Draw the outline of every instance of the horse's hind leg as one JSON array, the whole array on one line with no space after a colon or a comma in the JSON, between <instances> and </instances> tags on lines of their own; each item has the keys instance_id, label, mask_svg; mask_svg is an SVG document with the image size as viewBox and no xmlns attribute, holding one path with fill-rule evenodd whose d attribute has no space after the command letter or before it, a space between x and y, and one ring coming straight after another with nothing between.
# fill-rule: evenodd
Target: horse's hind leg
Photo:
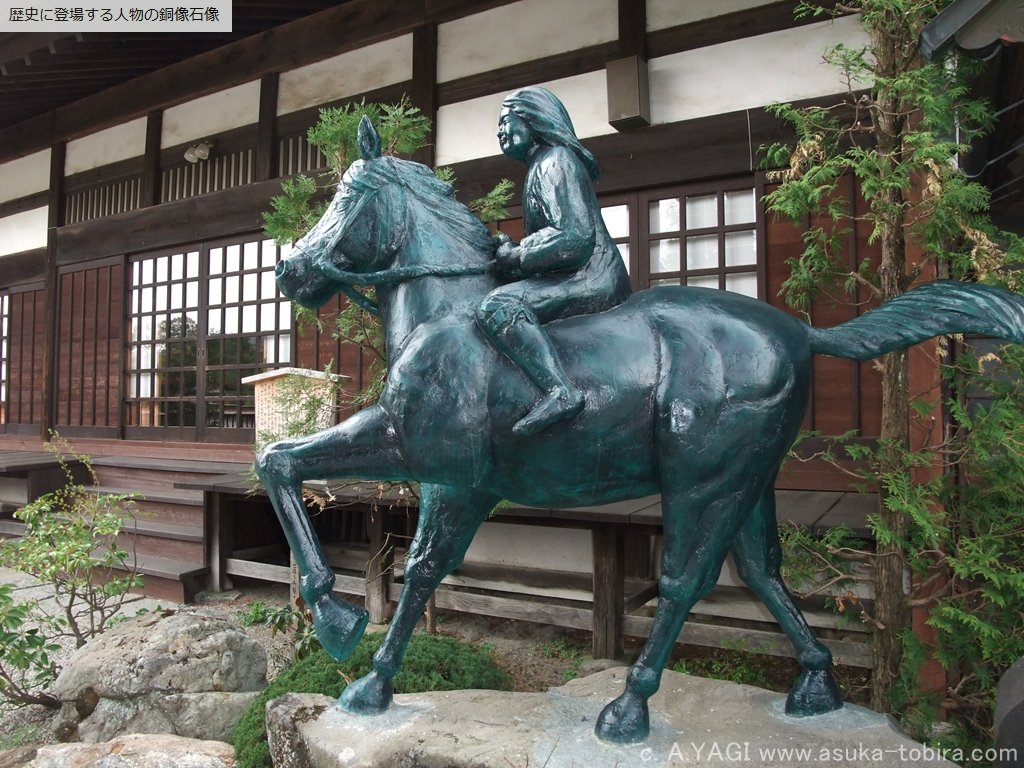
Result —
<instances>
[{"instance_id":1,"label":"horse's hind leg","mask_svg":"<svg viewBox=\"0 0 1024 768\"><path fill-rule=\"evenodd\" d=\"M338 701L342 708L358 714L374 714L384 711L391 703L393 692L392 680L399 670L406 647L431 595L443 579L460 565L477 530L500 499L492 494L477 489L430 485L422 485L418 526L405 563L404 586L396 611L383 643L374 656L373 671L346 687Z\"/></svg>"},{"instance_id":2,"label":"horse's hind leg","mask_svg":"<svg viewBox=\"0 0 1024 768\"><path fill-rule=\"evenodd\" d=\"M783 583L780 573L782 555L777 528L774 489L769 486L763 494L754 511L740 529L733 546L734 558L741 578L767 606L793 644L799 661L804 670L787 698L786 713L797 716L805 716L821 714L841 708L843 703L832 673L832 654L815 636Z\"/></svg>"},{"instance_id":3,"label":"horse's hind leg","mask_svg":"<svg viewBox=\"0 0 1024 768\"><path fill-rule=\"evenodd\" d=\"M634 743L648 737L650 726L647 700L659 689L663 669L692 606L715 585L731 540L754 501L753 493L734 494L735 486L742 484L735 474L726 473L695 484L692 490L686 489L681 480L663 484L662 503L664 538L658 603L651 632L639 657L629 670L624 693L606 706L599 716L595 730L598 738L615 743Z\"/></svg>"}]
</instances>

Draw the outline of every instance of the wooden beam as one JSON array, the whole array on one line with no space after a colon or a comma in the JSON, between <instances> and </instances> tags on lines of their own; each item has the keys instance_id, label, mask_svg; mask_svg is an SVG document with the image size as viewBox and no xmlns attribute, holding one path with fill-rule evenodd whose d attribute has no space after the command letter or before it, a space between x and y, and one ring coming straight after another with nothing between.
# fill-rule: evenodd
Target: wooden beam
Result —
<instances>
[{"instance_id":1,"label":"wooden beam","mask_svg":"<svg viewBox=\"0 0 1024 768\"><path fill-rule=\"evenodd\" d=\"M44 283L46 271L47 247L40 248L0 257L0 288L7 288L32 283Z\"/></svg>"},{"instance_id":2,"label":"wooden beam","mask_svg":"<svg viewBox=\"0 0 1024 768\"><path fill-rule=\"evenodd\" d=\"M286 71L411 31L425 22L424 0L351 0L338 6L247 38L105 90L101 93L0 131L0 162L27 154L61 140L80 137L143 115L241 84L275 71Z\"/></svg>"},{"instance_id":3,"label":"wooden beam","mask_svg":"<svg viewBox=\"0 0 1024 768\"><path fill-rule=\"evenodd\" d=\"M425 15L429 20L439 23L456 19L513 3L519 0L425 0Z\"/></svg>"},{"instance_id":4,"label":"wooden beam","mask_svg":"<svg viewBox=\"0 0 1024 768\"><path fill-rule=\"evenodd\" d=\"M268 209L271 197L280 193L280 180L271 180L144 209L62 227L58 232L58 263L62 266L86 260L124 253L130 253L200 241L212 237L222 237L261 230L263 225L261 213Z\"/></svg>"},{"instance_id":5,"label":"wooden beam","mask_svg":"<svg viewBox=\"0 0 1024 768\"><path fill-rule=\"evenodd\" d=\"M514 89L539 82L554 80L604 68L606 62L617 57L618 41L612 41L563 54L559 54L442 83L438 86L440 106L455 103L485 95Z\"/></svg>"},{"instance_id":6,"label":"wooden beam","mask_svg":"<svg viewBox=\"0 0 1024 768\"><path fill-rule=\"evenodd\" d=\"M0 203L0 218L39 208L47 205L49 201L49 192L45 190L40 192Z\"/></svg>"},{"instance_id":7,"label":"wooden beam","mask_svg":"<svg viewBox=\"0 0 1024 768\"><path fill-rule=\"evenodd\" d=\"M86 188L104 184L117 182L131 177L143 175L145 171L144 162L144 156L139 156L110 163L65 177L65 193L71 193Z\"/></svg>"},{"instance_id":8,"label":"wooden beam","mask_svg":"<svg viewBox=\"0 0 1024 768\"><path fill-rule=\"evenodd\" d=\"M774 3L715 16L684 25L650 33L647 37L647 50L651 59L687 50L695 49L820 22L822 17L809 14L798 20L794 15L795 3L791 0L783 0ZM820 3L828 9L838 4L833 0Z\"/></svg>"}]
</instances>

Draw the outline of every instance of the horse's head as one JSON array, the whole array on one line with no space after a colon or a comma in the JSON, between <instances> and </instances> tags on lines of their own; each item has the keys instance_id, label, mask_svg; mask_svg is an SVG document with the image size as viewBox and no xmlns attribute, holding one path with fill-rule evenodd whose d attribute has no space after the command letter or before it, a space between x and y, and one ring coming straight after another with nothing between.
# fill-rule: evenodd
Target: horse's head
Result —
<instances>
[{"instance_id":1,"label":"horse's head","mask_svg":"<svg viewBox=\"0 0 1024 768\"><path fill-rule=\"evenodd\" d=\"M277 283L283 294L304 306L315 308L324 304L340 289L339 282L332 274L338 271L361 273L384 269L389 265L406 237L406 195L401 185L393 183L395 175L391 166L395 158L382 157L380 136L368 118L364 116L359 125L358 136L361 159L352 164L341 179L336 194L320 219L309 232L297 241L292 256L281 261L277 268ZM323 264L337 269L324 270Z\"/></svg>"}]
</instances>

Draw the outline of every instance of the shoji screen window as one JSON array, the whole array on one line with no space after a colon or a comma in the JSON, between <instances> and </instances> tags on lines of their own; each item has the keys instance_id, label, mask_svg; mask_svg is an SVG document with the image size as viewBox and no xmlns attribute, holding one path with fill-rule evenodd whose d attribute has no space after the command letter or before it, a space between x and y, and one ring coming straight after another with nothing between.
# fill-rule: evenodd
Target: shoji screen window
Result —
<instances>
[{"instance_id":1,"label":"shoji screen window","mask_svg":"<svg viewBox=\"0 0 1024 768\"><path fill-rule=\"evenodd\" d=\"M763 299L763 272L761 255L763 234L759 217L758 192L752 184L748 186L693 187L647 193L641 196L641 211L646 214L641 235L640 282L642 287L666 284L679 284L728 290Z\"/></svg>"}]
</instances>

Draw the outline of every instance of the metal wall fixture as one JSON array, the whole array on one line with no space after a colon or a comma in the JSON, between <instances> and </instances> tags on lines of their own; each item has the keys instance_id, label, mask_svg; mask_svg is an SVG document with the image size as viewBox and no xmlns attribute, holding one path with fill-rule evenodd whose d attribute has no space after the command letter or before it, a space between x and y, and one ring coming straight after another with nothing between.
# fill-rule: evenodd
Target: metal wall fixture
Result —
<instances>
[{"instance_id":1,"label":"metal wall fixture","mask_svg":"<svg viewBox=\"0 0 1024 768\"><path fill-rule=\"evenodd\" d=\"M189 147L184 154L184 158L190 163L195 163L208 159L213 146L213 142L209 140L203 140Z\"/></svg>"}]
</instances>

